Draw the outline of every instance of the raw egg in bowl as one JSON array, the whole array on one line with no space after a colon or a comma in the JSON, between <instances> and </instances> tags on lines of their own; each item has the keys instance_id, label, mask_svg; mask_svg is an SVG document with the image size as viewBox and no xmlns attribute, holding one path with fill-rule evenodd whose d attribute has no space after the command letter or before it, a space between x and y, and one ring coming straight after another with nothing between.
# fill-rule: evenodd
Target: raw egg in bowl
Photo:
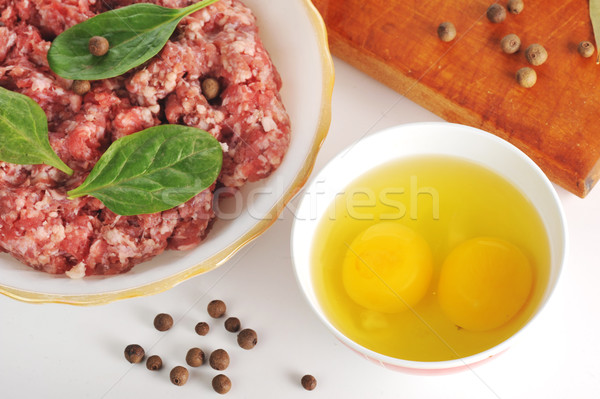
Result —
<instances>
[{"instance_id":1,"label":"raw egg in bowl","mask_svg":"<svg viewBox=\"0 0 600 399\"><path fill-rule=\"evenodd\" d=\"M420 373L435 373L459 370L483 361L501 352L532 323L548 301L557 283L567 252L565 218L554 187L536 164L515 146L493 135L474 128L448 123L420 123L397 126L364 138L338 155L314 177L301 197L292 232L292 256L298 282L313 310L339 340L365 357L388 368Z\"/></svg>"}]
</instances>

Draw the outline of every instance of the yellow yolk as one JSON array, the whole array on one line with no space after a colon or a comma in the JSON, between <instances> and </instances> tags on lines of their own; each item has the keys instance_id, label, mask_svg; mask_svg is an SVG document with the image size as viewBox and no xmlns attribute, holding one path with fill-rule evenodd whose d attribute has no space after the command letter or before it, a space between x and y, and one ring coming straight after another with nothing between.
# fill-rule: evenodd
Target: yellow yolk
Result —
<instances>
[{"instance_id":1,"label":"yellow yolk","mask_svg":"<svg viewBox=\"0 0 600 399\"><path fill-rule=\"evenodd\" d=\"M440 306L449 319L458 326L473 331L487 331L501 326L508 322L525 304L532 288L533 276L532 268L527 258L518 247L504 240L488 237L480 237L465 241L457 247L447 256L442 267L438 290L438 295Z\"/></svg>"},{"instance_id":2,"label":"yellow yolk","mask_svg":"<svg viewBox=\"0 0 600 399\"><path fill-rule=\"evenodd\" d=\"M342 275L344 288L350 297L358 304L368 309L385 313L396 313L415 306L425 295L431 279L433 268L432 254L428 245L423 237L409 228L395 222L382 222L367 229L358 235L350 245L344 259Z\"/></svg>"}]
</instances>

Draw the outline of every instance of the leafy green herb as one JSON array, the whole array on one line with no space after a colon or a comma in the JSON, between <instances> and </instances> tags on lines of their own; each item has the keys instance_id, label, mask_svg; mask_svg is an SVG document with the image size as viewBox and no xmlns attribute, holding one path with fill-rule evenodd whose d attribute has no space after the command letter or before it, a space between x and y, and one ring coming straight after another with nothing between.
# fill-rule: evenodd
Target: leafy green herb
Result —
<instances>
[{"instance_id":1,"label":"leafy green herb","mask_svg":"<svg viewBox=\"0 0 600 399\"><path fill-rule=\"evenodd\" d=\"M600 4L600 0L590 0L589 3L590 16L594 33L596 45L597 53L597 58L596 63L600 65Z\"/></svg>"},{"instance_id":2,"label":"leafy green herb","mask_svg":"<svg viewBox=\"0 0 600 399\"><path fill-rule=\"evenodd\" d=\"M16 164L45 164L56 168L70 175L74 172L55 153L49 143L47 118L41 107L33 100L27 96L0 87L0 160Z\"/></svg>"},{"instance_id":3,"label":"leafy green herb","mask_svg":"<svg viewBox=\"0 0 600 399\"><path fill-rule=\"evenodd\" d=\"M67 193L70 199L86 195L91 195L102 201L107 208L120 215L132 215L158 212L172 208L185 202L211 185L217 178L222 166L222 150L219 142L206 131L190 127L177 125L160 125L138 132L115 141L102 156L81 186Z\"/></svg>"},{"instance_id":4,"label":"leafy green herb","mask_svg":"<svg viewBox=\"0 0 600 399\"><path fill-rule=\"evenodd\" d=\"M219 0L205 0L181 9L173 9L146 3L135 4L103 13L76 25L68 29L54 39L47 56L50 67L55 73L67 79L82 80L96 80L114 77L122 74L152 58L162 49L180 21L186 16L214 3ZM102 56L95 56L90 53L88 45L90 38L100 36L106 38L110 45L109 52Z\"/></svg>"}]
</instances>

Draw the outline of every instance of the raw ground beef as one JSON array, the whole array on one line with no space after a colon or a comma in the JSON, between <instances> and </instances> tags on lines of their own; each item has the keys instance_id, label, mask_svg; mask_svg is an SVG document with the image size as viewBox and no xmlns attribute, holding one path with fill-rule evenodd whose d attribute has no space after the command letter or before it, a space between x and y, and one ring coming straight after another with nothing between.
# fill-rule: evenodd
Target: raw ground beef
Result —
<instances>
[{"instance_id":1,"label":"raw ground beef","mask_svg":"<svg viewBox=\"0 0 600 399\"><path fill-rule=\"evenodd\" d=\"M92 90L81 97L70 89L72 82L59 77L49 69L46 57L52 39L67 28L99 13L141 1L115 0L0 0L0 86L29 96L43 108L48 118L50 143L61 159L75 171L72 177L46 165L17 165L0 162L0 248L34 268L51 273L66 273L73 278L88 275L121 273L167 249L183 250L193 248L204 238L213 219L213 190L220 185L236 188L267 176L280 164L289 144L290 122L279 95L281 80L259 38L255 19L250 10L237 0L222 0L185 18L161 52L150 61L120 77L92 82ZM223 171L215 184L178 208L150 215L119 216L106 209L101 202L91 197L68 200L65 193L81 183L102 154L115 139L163 123L183 124L206 130L222 142L225 149ZM218 100L209 103L202 94L200 83L206 77L217 78L223 88ZM150 2L178 9L196 1L182 0L155 0Z\"/></svg>"}]
</instances>

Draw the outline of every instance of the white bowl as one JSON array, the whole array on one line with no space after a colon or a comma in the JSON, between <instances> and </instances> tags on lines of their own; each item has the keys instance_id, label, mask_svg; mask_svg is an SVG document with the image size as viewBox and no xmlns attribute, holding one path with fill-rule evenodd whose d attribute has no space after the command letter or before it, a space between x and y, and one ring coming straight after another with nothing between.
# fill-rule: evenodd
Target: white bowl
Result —
<instances>
[{"instance_id":1,"label":"white bowl","mask_svg":"<svg viewBox=\"0 0 600 399\"><path fill-rule=\"evenodd\" d=\"M538 166L515 146L493 135L477 129L461 125L446 123L419 123L397 126L366 137L343 151L326 165L311 181L304 192L297 211L291 237L292 257L298 282L311 307L320 319L341 342L365 357L387 368L429 374L462 369L483 361L505 350L515 338L527 328L547 303L558 280L566 255L567 248L565 219L561 205L553 186ZM541 217L548 235L551 255L550 276L540 304L527 324L513 336L493 348L471 356L455 360L426 362L404 360L383 355L361 346L347 337L329 321L316 295L311 274L311 256L312 240L320 220L338 193L342 192L354 179L368 171L390 161L410 156L427 155L449 155L473 161L494 171L512 183L531 201Z\"/></svg>"},{"instance_id":2,"label":"white bowl","mask_svg":"<svg viewBox=\"0 0 600 399\"><path fill-rule=\"evenodd\" d=\"M0 254L0 293L28 302L55 302L75 304L99 304L125 298L161 292L188 278L215 268L223 263L242 247L263 232L275 221L287 202L301 189L311 172L318 150L327 133L330 122L331 97L333 86L333 67L323 22L310 0L292 0L280 1L244 0L257 17L261 38L283 80L282 97L292 122L292 132L289 150L278 170L265 180L245 186L236 196L236 204L222 204L221 219L216 222L206 240L195 249L188 251L167 251L148 262L136 266L128 273L106 277L90 277L80 280L72 280L64 276L54 276L31 269L6 254Z\"/></svg>"}]
</instances>

